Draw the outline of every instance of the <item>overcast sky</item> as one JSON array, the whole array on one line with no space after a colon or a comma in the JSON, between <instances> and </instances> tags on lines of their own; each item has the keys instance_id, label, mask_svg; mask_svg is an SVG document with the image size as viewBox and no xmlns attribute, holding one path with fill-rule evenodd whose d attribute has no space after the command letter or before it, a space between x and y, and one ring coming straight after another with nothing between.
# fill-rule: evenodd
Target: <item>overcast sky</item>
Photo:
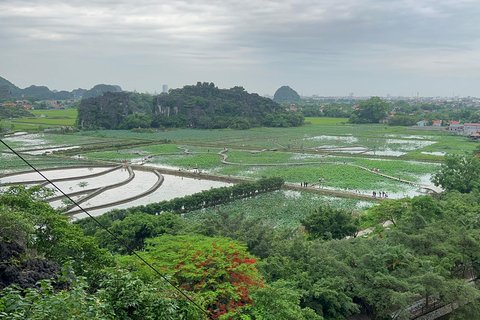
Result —
<instances>
[{"instance_id":1,"label":"overcast sky","mask_svg":"<svg viewBox=\"0 0 480 320\"><path fill-rule=\"evenodd\" d=\"M21 88L31 85L45 85L52 89L71 91L79 87L88 89L99 83L120 85L124 90L161 92L163 83L174 89L198 82L214 82L220 89L240 85L250 92L272 95L281 85L288 85L301 94L369 96L373 95L412 96L419 92L420 96L480 96L480 0L470 0L219 0L0 0L0 75Z\"/></svg>"}]
</instances>

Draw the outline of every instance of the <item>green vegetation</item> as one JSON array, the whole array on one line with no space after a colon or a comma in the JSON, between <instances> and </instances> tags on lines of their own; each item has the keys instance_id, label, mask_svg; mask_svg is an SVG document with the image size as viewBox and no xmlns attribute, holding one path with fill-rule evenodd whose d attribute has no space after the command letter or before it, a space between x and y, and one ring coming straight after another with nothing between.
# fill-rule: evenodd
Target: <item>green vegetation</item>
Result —
<instances>
[{"instance_id":1,"label":"green vegetation","mask_svg":"<svg viewBox=\"0 0 480 320\"><path fill-rule=\"evenodd\" d=\"M69 109L62 109L58 110L54 109L46 110L31 110L30 113L31 113L38 117L44 114L46 119L51 118L72 119L76 119L77 115L78 114L77 109L71 108Z\"/></svg>"},{"instance_id":2,"label":"green vegetation","mask_svg":"<svg viewBox=\"0 0 480 320\"><path fill-rule=\"evenodd\" d=\"M5 118L0 121L0 127L15 129L15 131L27 131L32 132L43 131L43 129L50 129L57 128L59 129L63 126L74 126L77 115L77 109L52 110L35 110L27 111L22 107L16 107L15 110L20 110L16 115L8 114L2 116L1 112L2 108L6 108L11 111L13 107L8 107L0 106L0 118Z\"/></svg>"},{"instance_id":3,"label":"green vegetation","mask_svg":"<svg viewBox=\"0 0 480 320\"><path fill-rule=\"evenodd\" d=\"M348 118L340 118L320 117L305 117L305 120L306 124L317 125L336 125L345 124L348 122Z\"/></svg>"},{"instance_id":4,"label":"green vegetation","mask_svg":"<svg viewBox=\"0 0 480 320\"><path fill-rule=\"evenodd\" d=\"M362 101L356 109L352 113L349 119L350 123L378 123L382 118L386 117L391 108L389 104L378 97L373 97L365 101Z\"/></svg>"},{"instance_id":5,"label":"green vegetation","mask_svg":"<svg viewBox=\"0 0 480 320\"><path fill-rule=\"evenodd\" d=\"M461 156L462 155L447 154L444 159L444 162L435 174L433 179L434 183L448 191L458 191L462 193L469 193L473 191L480 191L480 157L476 154L465 155Z\"/></svg>"},{"instance_id":6,"label":"green vegetation","mask_svg":"<svg viewBox=\"0 0 480 320\"><path fill-rule=\"evenodd\" d=\"M321 207L314 211L304 219L300 220L301 224L304 226L307 233L307 239L311 240L318 239L326 240L337 239L342 239L348 236L355 236L358 230L358 219L351 214L343 210L336 210L329 207Z\"/></svg>"}]
</instances>

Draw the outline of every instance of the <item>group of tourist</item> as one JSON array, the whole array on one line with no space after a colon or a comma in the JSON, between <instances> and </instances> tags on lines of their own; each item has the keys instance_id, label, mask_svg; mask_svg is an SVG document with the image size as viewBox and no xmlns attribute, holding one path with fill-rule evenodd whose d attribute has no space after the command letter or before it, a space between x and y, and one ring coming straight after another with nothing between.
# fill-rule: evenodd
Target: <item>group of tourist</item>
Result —
<instances>
[{"instance_id":1,"label":"group of tourist","mask_svg":"<svg viewBox=\"0 0 480 320\"><path fill-rule=\"evenodd\" d=\"M380 198L388 198L388 194L385 192L378 192L378 195L376 191L372 191L374 192L372 193L374 198L376 198L378 196Z\"/></svg>"}]
</instances>

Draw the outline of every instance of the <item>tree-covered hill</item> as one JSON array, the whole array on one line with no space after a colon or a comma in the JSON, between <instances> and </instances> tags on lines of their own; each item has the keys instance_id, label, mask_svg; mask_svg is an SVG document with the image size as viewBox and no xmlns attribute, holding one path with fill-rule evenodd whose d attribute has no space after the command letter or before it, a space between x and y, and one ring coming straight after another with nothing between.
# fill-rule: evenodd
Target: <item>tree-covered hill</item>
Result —
<instances>
[{"instance_id":1,"label":"tree-covered hill","mask_svg":"<svg viewBox=\"0 0 480 320\"><path fill-rule=\"evenodd\" d=\"M1 77L0 78L0 101L5 101L16 95L18 91L22 90L16 86L9 81Z\"/></svg>"},{"instance_id":2,"label":"tree-covered hill","mask_svg":"<svg viewBox=\"0 0 480 320\"><path fill-rule=\"evenodd\" d=\"M153 104L153 97L145 94L140 94L121 92L106 92L101 96L82 100L78 108L77 124L82 127L99 127L109 129L126 128L131 122L132 126L125 129L137 127L144 127L149 125L150 121L140 123L135 119L138 119L137 113L142 114L146 112L151 112Z\"/></svg>"},{"instance_id":3,"label":"tree-covered hill","mask_svg":"<svg viewBox=\"0 0 480 320\"><path fill-rule=\"evenodd\" d=\"M144 95L133 93L107 93L100 97L82 100L79 108L78 119L78 124L83 127L98 127L110 129L128 129L142 127L164 128L175 127L186 127L210 129L221 128L247 129L253 127L264 126L283 127L298 126L303 123L303 116L293 112L287 112L280 105L269 99L261 97L257 94L250 94L241 87L236 87L229 89L220 89L212 83L199 83L195 85L185 86L183 88L170 90L169 94L164 94L154 97L151 101Z\"/></svg>"},{"instance_id":4,"label":"tree-covered hill","mask_svg":"<svg viewBox=\"0 0 480 320\"><path fill-rule=\"evenodd\" d=\"M302 125L303 117L295 114L286 112L280 105L271 100L255 94L248 93L243 87L237 86L230 89L220 89L212 83L199 83L195 85L185 86L180 89L170 90L169 95L161 95L157 97L155 110L156 117L153 125L161 126L188 127L212 129L217 128L228 128L245 129L258 126L288 127Z\"/></svg>"},{"instance_id":5,"label":"tree-covered hill","mask_svg":"<svg viewBox=\"0 0 480 320\"><path fill-rule=\"evenodd\" d=\"M280 103L287 103L298 102L300 101L300 97L298 93L294 90L288 86L282 86L275 92L273 101Z\"/></svg>"},{"instance_id":6,"label":"tree-covered hill","mask_svg":"<svg viewBox=\"0 0 480 320\"><path fill-rule=\"evenodd\" d=\"M84 99L101 96L104 92L122 92L122 90L120 86L115 85L97 84L99 85L95 85L92 89L88 90L87 90L83 93L82 98Z\"/></svg>"}]
</instances>

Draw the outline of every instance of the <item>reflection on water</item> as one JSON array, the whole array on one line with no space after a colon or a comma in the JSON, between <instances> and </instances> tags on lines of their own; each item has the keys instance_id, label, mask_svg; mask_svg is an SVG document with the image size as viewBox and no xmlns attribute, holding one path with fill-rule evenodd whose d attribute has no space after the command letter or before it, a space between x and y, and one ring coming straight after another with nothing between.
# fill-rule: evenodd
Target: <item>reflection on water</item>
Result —
<instances>
[{"instance_id":1,"label":"reflection on water","mask_svg":"<svg viewBox=\"0 0 480 320\"><path fill-rule=\"evenodd\" d=\"M358 142L358 138L351 136L334 136L320 135L322 136L317 136L313 137L305 138L305 140L325 141L336 141L348 143L354 143Z\"/></svg>"},{"instance_id":2,"label":"reflection on water","mask_svg":"<svg viewBox=\"0 0 480 320\"><path fill-rule=\"evenodd\" d=\"M397 157L406 154L406 152L398 151L394 151L390 149L386 149L384 150L378 150L366 152L363 154L369 155L388 156L393 156Z\"/></svg>"},{"instance_id":3,"label":"reflection on water","mask_svg":"<svg viewBox=\"0 0 480 320\"><path fill-rule=\"evenodd\" d=\"M421 154L432 155L441 156L445 156L446 153L444 152L421 152Z\"/></svg>"}]
</instances>

